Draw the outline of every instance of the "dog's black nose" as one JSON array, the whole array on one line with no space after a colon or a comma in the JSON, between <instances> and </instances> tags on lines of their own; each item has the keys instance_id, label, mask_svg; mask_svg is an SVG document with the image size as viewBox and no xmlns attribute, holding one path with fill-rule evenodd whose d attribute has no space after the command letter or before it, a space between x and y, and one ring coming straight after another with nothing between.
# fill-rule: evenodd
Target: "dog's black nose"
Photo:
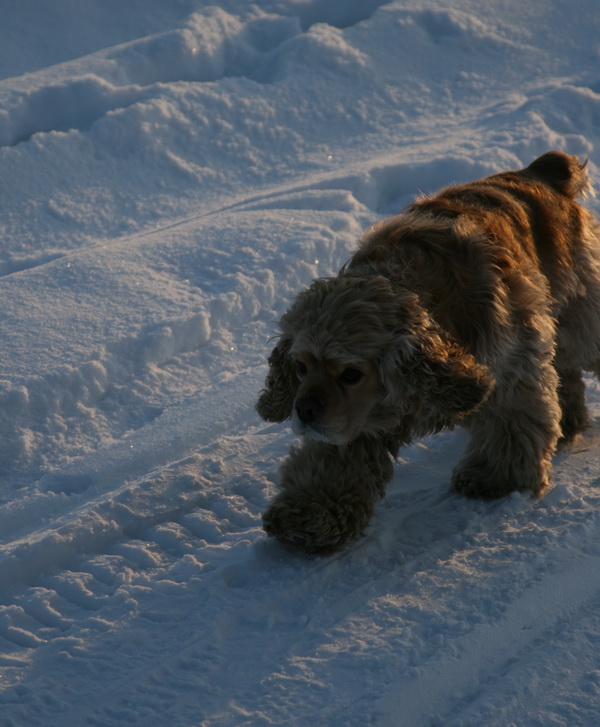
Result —
<instances>
[{"instance_id":1,"label":"dog's black nose","mask_svg":"<svg viewBox=\"0 0 600 727\"><path fill-rule=\"evenodd\" d=\"M314 422L320 417L323 412L323 405L318 399L311 397L301 397L296 402L296 411L300 421L304 424L309 424Z\"/></svg>"}]
</instances>

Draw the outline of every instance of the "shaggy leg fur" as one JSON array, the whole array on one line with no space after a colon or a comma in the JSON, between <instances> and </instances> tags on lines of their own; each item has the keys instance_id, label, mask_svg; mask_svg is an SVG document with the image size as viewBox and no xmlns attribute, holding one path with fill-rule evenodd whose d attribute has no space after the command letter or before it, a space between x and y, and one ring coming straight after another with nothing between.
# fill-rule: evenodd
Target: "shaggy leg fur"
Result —
<instances>
[{"instance_id":1,"label":"shaggy leg fur","mask_svg":"<svg viewBox=\"0 0 600 727\"><path fill-rule=\"evenodd\" d=\"M469 425L471 439L465 456L453 473L452 484L454 491L472 497L497 498L516 490L529 492L539 496L548 485L551 463L561 432L560 428L561 412L558 395L559 379L553 364L552 335L541 335L542 330L552 334L552 324L548 319L545 325L540 322L529 330L527 337L517 347L518 353L508 365L505 381L480 412L474 416Z\"/></svg>"},{"instance_id":2,"label":"shaggy leg fur","mask_svg":"<svg viewBox=\"0 0 600 727\"><path fill-rule=\"evenodd\" d=\"M600 362L598 358L600 351L600 237L597 226L590 225L587 237L591 242L580 249L578 264L580 279L586 294L572 299L561 313L558 319L556 366L559 376L559 399L562 412L561 422L562 436L559 442L560 447L572 444L577 435L590 427L590 419L585 402L585 387L582 377L582 369L592 372L600 379Z\"/></svg>"},{"instance_id":3,"label":"shaggy leg fur","mask_svg":"<svg viewBox=\"0 0 600 727\"><path fill-rule=\"evenodd\" d=\"M328 555L339 549L348 541L361 535L372 516L375 503L384 493L385 486L393 474L391 457L386 447L378 439L362 437L345 446L338 446L306 439L301 446L293 449L281 469L282 476L281 491L273 500L263 517L264 528L268 534L309 554Z\"/></svg>"},{"instance_id":4,"label":"shaggy leg fur","mask_svg":"<svg viewBox=\"0 0 600 727\"><path fill-rule=\"evenodd\" d=\"M541 494L548 485L552 457L557 445L559 428L548 421L542 422L516 410L497 410L477 419L477 426L482 428L483 433L474 434L467 455L454 471L452 481L453 491L467 496L492 499L504 496L513 491L527 491L536 496Z\"/></svg>"},{"instance_id":5,"label":"shaggy leg fur","mask_svg":"<svg viewBox=\"0 0 600 727\"><path fill-rule=\"evenodd\" d=\"M590 425L590 420L585 401L585 387L580 370L559 371L559 399L562 413L561 422L562 437L559 441L559 446L566 446L572 444L578 434L586 430Z\"/></svg>"}]
</instances>

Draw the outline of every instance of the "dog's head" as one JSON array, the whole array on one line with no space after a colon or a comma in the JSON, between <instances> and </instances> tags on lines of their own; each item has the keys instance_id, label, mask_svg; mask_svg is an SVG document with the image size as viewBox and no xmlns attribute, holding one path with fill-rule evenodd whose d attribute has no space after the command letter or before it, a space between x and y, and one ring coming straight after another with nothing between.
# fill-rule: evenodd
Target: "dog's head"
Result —
<instances>
[{"instance_id":1,"label":"dog's head","mask_svg":"<svg viewBox=\"0 0 600 727\"><path fill-rule=\"evenodd\" d=\"M409 422L412 435L421 435L450 424L476 409L490 393L493 382L488 370L445 334L428 315L413 293L394 291L387 278L344 274L336 278L316 280L311 287L301 293L280 322L281 336L269 359L270 370L257 404L258 413L267 421L282 421L291 417L294 432L336 444L346 444L361 434L378 434Z\"/></svg>"}]
</instances>

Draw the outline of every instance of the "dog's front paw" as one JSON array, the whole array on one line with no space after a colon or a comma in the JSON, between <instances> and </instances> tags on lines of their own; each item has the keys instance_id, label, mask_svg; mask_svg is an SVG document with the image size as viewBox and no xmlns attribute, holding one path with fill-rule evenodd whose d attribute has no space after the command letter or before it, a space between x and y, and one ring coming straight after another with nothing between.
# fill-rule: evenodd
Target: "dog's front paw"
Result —
<instances>
[{"instance_id":1,"label":"dog's front paw","mask_svg":"<svg viewBox=\"0 0 600 727\"><path fill-rule=\"evenodd\" d=\"M528 492L535 496L540 495L548 485L548 478L538 477L520 477L506 472L502 478L497 473L489 472L485 465L478 467L468 467L455 470L452 479L452 490L456 493L467 497L491 500L501 498L515 491Z\"/></svg>"},{"instance_id":2,"label":"dog's front paw","mask_svg":"<svg viewBox=\"0 0 600 727\"><path fill-rule=\"evenodd\" d=\"M507 493L498 493L490 492L487 482L481 478L460 472L462 473L455 473L452 479L452 491L456 493L467 497L474 498L492 499Z\"/></svg>"},{"instance_id":3,"label":"dog's front paw","mask_svg":"<svg viewBox=\"0 0 600 727\"><path fill-rule=\"evenodd\" d=\"M328 498L316 499L305 493L284 491L277 496L263 515L263 526L268 535L276 537L282 543L312 555L327 556L337 551L350 540L361 535L363 527L368 523L368 517Z\"/></svg>"}]
</instances>

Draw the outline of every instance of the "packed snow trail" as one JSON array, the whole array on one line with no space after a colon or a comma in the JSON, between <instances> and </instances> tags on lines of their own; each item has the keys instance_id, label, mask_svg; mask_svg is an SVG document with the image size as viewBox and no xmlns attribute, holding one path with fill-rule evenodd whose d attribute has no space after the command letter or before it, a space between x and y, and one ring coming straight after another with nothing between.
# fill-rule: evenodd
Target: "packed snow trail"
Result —
<instances>
[{"instance_id":1,"label":"packed snow trail","mask_svg":"<svg viewBox=\"0 0 600 727\"><path fill-rule=\"evenodd\" d=\"M283 443L281 434L257 429L251 436L225 437L187 461L131 487L141 490L134 517L126 507L113 513L123 532L109 542L98 543L91 528L86 531L90 555L71 552L62 569L38 577L34 586L13 589L12 604L4 608L2 638L12 647L4 658L5 674L16 680L3 699L7 724L55 725L64 724L259 724L259 718L241 719L248 703L274 720L302 724L316 718L323 724L393 724L400 713L410 725L446 723L487 692L510 691L512 672L530 664L529 681L536 681L536 653L542 664L550 651L568 648L564 640L593 616L600 592L596 578L600 540L597 481L585 482L589 453L580 471L576 453L558 463L557 487L539 504L519 495L491 506L450 496L434 482L447 476L448 465L439 463L456 449L458 432L410 449L367 537L341 555L320 561L302 558L263 538L258 515L274 483L254 480L258 463L271 476ZM152 509L154 520L143 518L144 497L162 491L174 507L169 513ZM34 689L17 685L24 668ZM577 487L560 482L574 475L583 478ZM407 485L428 480L435 483L426 488ZM80 721L81 702L87 707Z\"/></svg>"}]
</instances>

